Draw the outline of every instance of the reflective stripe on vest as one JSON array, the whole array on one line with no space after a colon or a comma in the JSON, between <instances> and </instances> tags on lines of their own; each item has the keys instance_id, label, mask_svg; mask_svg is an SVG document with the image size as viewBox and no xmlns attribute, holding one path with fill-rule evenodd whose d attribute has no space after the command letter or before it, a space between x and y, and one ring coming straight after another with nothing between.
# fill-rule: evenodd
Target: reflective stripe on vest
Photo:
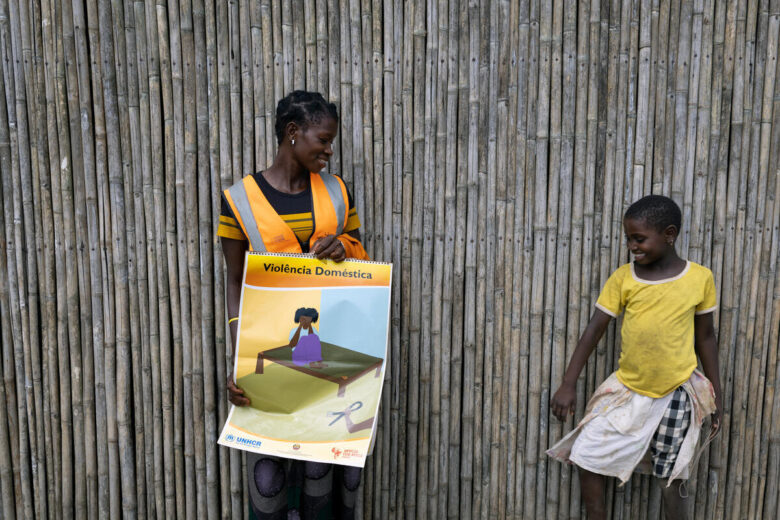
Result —
<instances>
[{"instance_id":1,"label":"reflective stripe on vest","mask_svg":"<svg viewBox=\"0 0 780 520\"><path fill-rule=\"evenodd\" d=\"M226 199L249 242L249 249L253 251L294 252L301 253L302 250L294 232L272 207L251 175L249 175L225 191ZM320 238L330 234L341 235L347 218L347 199L346 188L338 178L332 175L310 173L310 182L313 206L312 213L314 228L309 242L311 247Z\"/></svg>"},{"instance_id":2,"label":"reflective stripe on vest","mask_svg":"<svg viewBox=\"0 0 780 520\"><path fill-rule=\"evenodd\" d=\"M234 214L248 239L250 245L250 249L257 251L267 251L251 209L243 179L225 191L231 196L227 199L231 204Z\"/></svg>"},{"instance_id":3,"label":"reflective stripe on vest","mask_svg":"<svg viewBox=\"0 0 780 520\"><path fill-rule=\"evenodd\" d=\"M341 182L334 176L326 173L320 173L319 176L322 180L327 190L334 208L337 220L337 230L336 235L341 235L345 226L347 211L345 198L342 192Z\"/></svg>"}]
</instances>

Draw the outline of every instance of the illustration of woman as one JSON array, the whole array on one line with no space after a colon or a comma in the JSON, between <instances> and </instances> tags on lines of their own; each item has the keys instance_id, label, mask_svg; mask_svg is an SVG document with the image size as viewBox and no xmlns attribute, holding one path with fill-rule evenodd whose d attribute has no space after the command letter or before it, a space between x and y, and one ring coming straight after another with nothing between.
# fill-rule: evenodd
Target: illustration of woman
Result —
<instances>
[{"instance_id":1,"label":"illustration of woman","mask_svg":"<svg viewBox=\"0 0 780 520\"><path fill-rule=\"evenodd\" d=\"M297 328L291 331L291 338L288 346L292 347L292 360L296 365L301 366L308 364L311 368L322 368L328 366L322 362L321 345L317 331L312 324L317 322L319 315L316 309L303 307L298 309L295 314L294 321L299 324Z\"/></svg>"}]
</instances>

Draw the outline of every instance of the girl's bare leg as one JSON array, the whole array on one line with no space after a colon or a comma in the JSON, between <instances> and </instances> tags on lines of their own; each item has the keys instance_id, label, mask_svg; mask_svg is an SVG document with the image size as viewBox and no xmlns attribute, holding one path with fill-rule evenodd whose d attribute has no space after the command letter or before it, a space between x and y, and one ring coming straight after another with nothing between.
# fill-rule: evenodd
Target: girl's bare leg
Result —
<instances>
[{"instance_id":1,"label":"girl's bare leg","mask_svg":"<svg viewBox=\"0 0 780 520\"><path fill-rule=\"evenodd\" d=\"M586 506L587 514L589 520L602 520L606 519L605 497L605 480L603 475L597 474L580 468L579 473L582 499Z\"/></svg>"},{"instance_id":2,"label":"girl's bare leg","mask_svg":"<svg viewBox=\"0 0 780 520\"><path fill-rule=\"evenodd\" d=\"M688 509L690 498L685 492L685 497L681 496L681 491L680 486L683 481L677 480L673 481L669 487L666 487L666 480L658 479L659 484L661 485L664 505L664 512L666 520L689 520Z\"/></svg>"}]
</instances>

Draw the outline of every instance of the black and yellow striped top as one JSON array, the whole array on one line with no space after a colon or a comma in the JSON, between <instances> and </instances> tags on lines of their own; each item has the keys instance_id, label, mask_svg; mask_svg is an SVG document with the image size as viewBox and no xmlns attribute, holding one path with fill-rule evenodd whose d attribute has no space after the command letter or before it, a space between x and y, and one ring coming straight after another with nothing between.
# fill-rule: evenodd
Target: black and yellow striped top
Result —
<instances>
[{"instance_id":1,"label":"black and yellow striped top","mask_svg":"<svg viewBox=\"0 0 780 520\"><path fill-rule=\"evenodd\" d=\"M261 172L253 173L254 179L271 205L295 234L301 246L303 252L308 252L309 246L309 240L314 230L314 223L312 215L312 196L310 187L298 194L289 194L278 191L267 182ZM220 219L217 231L217 236L238 240L247 240L244 234L223 194L222 198ZM347 189L349 209L348 218L343 231L344 233L360 228L360 222L351 193Z\"/></svg>"}]
</instances>

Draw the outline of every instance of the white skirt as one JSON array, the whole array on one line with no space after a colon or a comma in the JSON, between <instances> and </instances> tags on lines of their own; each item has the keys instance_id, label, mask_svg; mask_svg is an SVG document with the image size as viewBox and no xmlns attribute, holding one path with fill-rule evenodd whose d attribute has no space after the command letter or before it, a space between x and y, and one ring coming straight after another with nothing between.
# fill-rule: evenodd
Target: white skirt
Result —
<instances>
[{"instance_id":1,"label":"white skirt","mask_svg":"<svg viewBox=\"0 0 780 520\"><path fill-rule=\"evenodd\" d=\"M599 474L616 477L624 484L634 471L652 474L652 461L648 449L654 435L673 396L673 392L660 398L653 398L636 393L624 386L613 373L596 391L588 404L584 417L576 427L547 451L548 455L563 462L572 463L586 470ZM691 463L694 459L703 419L714 411L714 393L708 380L699 371L694 371L689 380L682 385L691 400L692 414L690 425L681 446L669 480L689 478Z\"/></svg>"}]
</instances>

